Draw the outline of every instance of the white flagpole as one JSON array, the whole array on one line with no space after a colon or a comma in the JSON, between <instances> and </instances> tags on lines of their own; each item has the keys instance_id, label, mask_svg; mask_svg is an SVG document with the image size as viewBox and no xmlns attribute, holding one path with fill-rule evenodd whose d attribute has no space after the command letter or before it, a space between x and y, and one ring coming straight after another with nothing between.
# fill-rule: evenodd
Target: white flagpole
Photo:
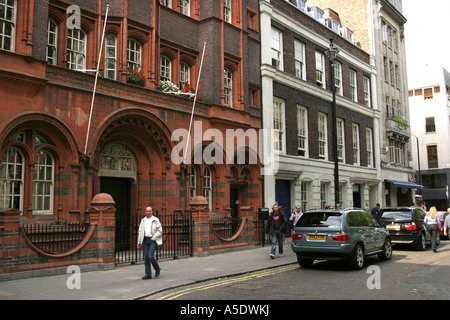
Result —
<instances>
[{"instance_id":1,"label":"white flagpole","mask_svg":"<svg viewBox=\"0 0 450 320\"><path fill-rule=\"evenodd\" d=\"M189 147L190 137L191 130L195 107L197 98L197 94L199 85L203 63L204 55L206 46L206 42L204 42L204 45L202 55L197 83L195 93L193 104L190 121L188 133L186 146L183 163L187 162L186 161L186 157L188 153L187 151Z\"/></svg>"},{"instance_id":2,"label":"white flagpole","mask_svg":"<svg viewBox=\"0 0 450 320\"><path fill-rule=\"evenodd\" d=\"M87 152L87 149L92 118L93 108L95 98L97 82L98 78L100 65L101 61L100 60L101 58L104 39L107 20L108 17L109 5L107 5L103 30L100 47L99 55L97 63L97 66L95 78L93 93L91 103L90 113L89 117L88 128L87 132L86 139L84 154L88 153Z\"/></svg>"}]
</instances>

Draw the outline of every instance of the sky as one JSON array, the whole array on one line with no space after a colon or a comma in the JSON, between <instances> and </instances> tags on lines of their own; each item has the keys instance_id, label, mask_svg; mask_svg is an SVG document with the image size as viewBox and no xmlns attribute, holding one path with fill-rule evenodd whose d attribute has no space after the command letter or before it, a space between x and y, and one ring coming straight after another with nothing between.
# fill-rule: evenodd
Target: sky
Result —
<instances>
[{"instance_id":1,"label":"sky","mask_svg":"<svg viewBox=\"0 0 450 320\"><path fill-rule=\"evenodd\" d=\"M449 30L448 24L450 9L450 0L403 0L403 14L408 21L405 25L405 33L406 55L408 74L411 74L410 70L416 66L423 66L430 64L441 66L450 72L450 51Z\"/></svg>"}]
</instances>

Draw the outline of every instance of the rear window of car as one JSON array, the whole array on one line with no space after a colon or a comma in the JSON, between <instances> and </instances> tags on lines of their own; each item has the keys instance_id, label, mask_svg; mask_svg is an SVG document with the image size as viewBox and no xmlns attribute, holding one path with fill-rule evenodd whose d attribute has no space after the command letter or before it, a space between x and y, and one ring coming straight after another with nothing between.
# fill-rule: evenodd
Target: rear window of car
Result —
<instances>
[{"instance_id":1,"label":"rear window of car","mask_svg":"<svg viewBox=\"0 0 450 320\"><path fill-rule=\"evenodd\" d=\"M401 220L404 220L411 219L411 211L384 211L379 214L378 218L381 219Z\"/></svg>"},{"instance_id":2,"label":"rear window of car","mask_svg":"<svg viewBox=\"0 0 450 320\"><path fill-rule=\"evenodd\" d=\"M295 226L300 227L340 227L342 220L342 213L338 212L305 212Z\"/></svg>"}]
</instances>

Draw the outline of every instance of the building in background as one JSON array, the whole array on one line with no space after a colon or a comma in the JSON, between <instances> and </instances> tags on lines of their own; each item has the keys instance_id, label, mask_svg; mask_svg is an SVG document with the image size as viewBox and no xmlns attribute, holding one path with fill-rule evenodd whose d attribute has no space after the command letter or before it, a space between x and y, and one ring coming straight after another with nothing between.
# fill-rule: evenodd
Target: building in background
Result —
<instances>
[{"instance_id":1,"label":"building in background","mask_svg":"<svg viewBox=\"0 0 450 320\"><path fill-rule=\"evenodd\" d=\"M339 49L334 70L336 91L337 123L337 150L339 165L339 205L343 207L358 207L369 208L369 204L377 202L379 180L378 173L379 161L376 151L380 149L377 137L379 130L377 123L380 113L373 104L376 99L376 71L371 61L372 57L367 51L357 46L351 30L341 26L340 10L322 9L318 6L310 7L309 2L301 1L270 0L260 1L261 23L261 59L263 126L275 132L273 139L265 140L265 147L280 156L277 174L264 176L265 204L270 207L276 202L284 208L288 215L296 205L301 205L304 210L335 205L332 101L333 102L330 61L326 51L330 48L330 39L334 39L334 45ZM341 29L346 30L345 34L340 33Z\"/></svg>"},{"instance_id":2,"label":"building in background","mask_svg":"<svg viewBox=\"0 0 450 320\"><path fill-rule=\"evenodd\" d=\"M381 170L379 176L381 183L378 190L377 200L369 205L374 206L378 202L385 206L410 205L414 202L415 189L421 189L412 179L412 160L409 118L407 74L406 65L404 30L407 20L402 13L402 0L359 0L351 1L329 0L308 0L308 6L316 5L323 8L331 8L338 12L343 25L353 30L355 41L373 56L375 60L372 64L377 69L377 89L373 97L374 108L380 111L375 135L379 135L380 149L376 152L380 157L377 163ZM345 28L339 31L345 33Z\"/></svg>"},{"instance_id":3,"label":"building in background","mask_svg":"<svg viewBox=\"0 0 450 320\"><path fill-rule=\"evenodd\" d=\"M423 186L421 193L421 199L427 203L427 207L435 206L441 211L445 211L449 207L448 196L448 187L450 183L450 73L441 67L429 65L422 67L418 67L409 73L409 102L411 118L411 130L416 148L413 148L413 159L416 181Z\"/></svg>"}]
</instances>

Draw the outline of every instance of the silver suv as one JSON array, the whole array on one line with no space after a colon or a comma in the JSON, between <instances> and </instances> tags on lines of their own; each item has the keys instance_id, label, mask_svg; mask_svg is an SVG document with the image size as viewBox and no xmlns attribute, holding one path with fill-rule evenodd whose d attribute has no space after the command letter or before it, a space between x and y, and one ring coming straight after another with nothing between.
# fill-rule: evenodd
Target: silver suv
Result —
<instances>
[{"instance_id":1,"label":"silver suv","mask_svg":"<svg viewBox=\"0 0 450 320\"><path fill-rule=\"evenodd\" d=\"M341 210L313 210L305 212L294 227L294 231L291 244L292 250L296 253L298 262L303 267L310 267L314 260L345 260L352 269L363 269L365 256L376 254L383 260L389 260L392 256L392 248L390 236L386 230L380 227L370 214L360 209L343 209Z\"/></svg>"}]
</instances>

